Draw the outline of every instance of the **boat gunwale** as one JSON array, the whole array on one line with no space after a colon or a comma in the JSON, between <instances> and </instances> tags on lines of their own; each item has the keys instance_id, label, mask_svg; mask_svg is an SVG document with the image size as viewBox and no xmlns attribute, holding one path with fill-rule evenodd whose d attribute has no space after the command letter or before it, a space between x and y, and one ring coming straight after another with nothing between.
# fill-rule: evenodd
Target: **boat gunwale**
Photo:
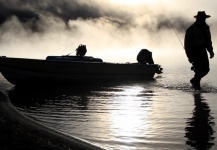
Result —
<instances>
[{"instance_id":1,"label":"boat gunwale","mask_svg":"<svg viewBox=\"0 0 217 150\"><path fill-rule=\"evenodd\" d=\"M0 58L0 62L2 58L3 59L14 60L26 61L30 60L31 61L37 61L52 62L56 62L60 63L58 62L71 63L76 63L91 64L105 64L120 65L132 65L147 66L160 66L157 64L146 64L134 62L132 63L128 62L124 63L119 62L121 63L115 62L99 62L83 61L77 61L61 60L50 60L42 59L26 58L19 58L9 57L1 56ZM1 65L1 62L0 63Z\"/></svg>"}]
</instances>

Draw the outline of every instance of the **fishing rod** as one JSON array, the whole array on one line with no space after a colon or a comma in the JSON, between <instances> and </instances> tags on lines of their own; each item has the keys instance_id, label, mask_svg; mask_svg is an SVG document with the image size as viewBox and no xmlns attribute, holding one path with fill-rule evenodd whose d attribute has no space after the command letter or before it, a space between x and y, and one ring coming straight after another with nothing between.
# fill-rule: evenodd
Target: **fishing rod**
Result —
<instances>
[{"instance_id":1,"label":"fishing rod","mask_svg":"<svg viewBox=\"0 0 217 150\"><path fill-rule=\"evenodd\" d=\"M178 34L173 26L173 25L168 18L164 15L164 16L168 22L175 33L178 39L182 46L182 48L184 48L185 49L184 45L181 40ZM160 3L160 0L156 0L159 1Z\"/></svg>"},{"instance_id":2,"label":"fishing rod","mask_svg":"<svg viewBox=\"0 0 217 150\"><path fill-rule=\"evenodd\" d=\"M178 39L182 46L183 49L184 47L184 46L179 36L174 27L170 21L166 16L164 16L172 28L176 35Z\"/></svg>"}]
</instances>

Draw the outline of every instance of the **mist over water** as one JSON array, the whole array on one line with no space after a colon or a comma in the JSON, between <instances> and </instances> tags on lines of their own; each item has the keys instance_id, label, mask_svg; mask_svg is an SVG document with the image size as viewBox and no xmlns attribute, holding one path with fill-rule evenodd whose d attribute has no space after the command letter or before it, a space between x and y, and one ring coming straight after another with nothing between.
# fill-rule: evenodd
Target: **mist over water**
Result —
<instances>
[{"instance_id":1,"label":"mist over water","mask_svg":"<svg viewBox=\"0 0 217 150\"><path fill-rule=\"evenodd\" d=\"M184 4L180 2L173 2L169 1L152 3L144 3L136 5L126 5L107 0L103 1L95 0L80 1L74 0L65 0L54 2L50 0L40 1L26 1L18 0L14 1L10 0L0 2L0 55L5 55L9 57L15 57L38 58L44 59L48 55L64 55L70 53L75 54L75 50L79 44L87 44L87 55L101 58L105 61L120 62L136 62L136 56L141 49L146 48L153 52L154 57L159 63L167 61L170 65L174 61L181 63L186 61L182 46L167 19L170 21L176 30L182 42L184 37L184 32L189 25L194 22L193 16L197 13L198 9L192 10L187 13L181 9L177 10L175 8ZM214 41L216 36L214 26L216 21L215 16L208 21L213 29ZM175 60L174 56L182 56Z\"/></svg>"}]
</instances>

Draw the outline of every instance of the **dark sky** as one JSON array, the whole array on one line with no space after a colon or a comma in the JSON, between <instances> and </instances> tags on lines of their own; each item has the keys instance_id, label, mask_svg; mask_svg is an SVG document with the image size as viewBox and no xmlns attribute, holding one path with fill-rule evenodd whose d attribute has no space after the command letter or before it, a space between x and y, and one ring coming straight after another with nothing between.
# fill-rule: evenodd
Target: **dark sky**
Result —
<instances>
[{"instance_id":1,"label":"dark sky","mask_svg":"<svg viewBox=\"0 0 217 150\"><path fill-rule=\"evenodd\" d=\"M135 26L134 21L135 16L129 10L120 9L121 6L115 6L114 4L107 2L108 3L103 2L99 2L95 0L55 0L42 0L44 1L38 0L0 0L0 24L2 24L13 16L17 17L21 23L25 23L30 21L34 23L29 24L29 28L32 28L34 30L39 30L37 23L41 23L41 17L56 17L60 19L67 24L69 20L75 20L79 18L86 19L94 19L102 17L107 17L111 21L116 24L120 25L120 27L124 26L128 27L132 25ZM149 28L152 30L157 30L166 28L170 28L170 26L165 18L162 13L151 17L156 17L157 23L153 25L146 23L143 28ZM182 17L178 16L173 16L172 21L178 30L183 30L188 24Z\"/></svg>"}]
</instances>

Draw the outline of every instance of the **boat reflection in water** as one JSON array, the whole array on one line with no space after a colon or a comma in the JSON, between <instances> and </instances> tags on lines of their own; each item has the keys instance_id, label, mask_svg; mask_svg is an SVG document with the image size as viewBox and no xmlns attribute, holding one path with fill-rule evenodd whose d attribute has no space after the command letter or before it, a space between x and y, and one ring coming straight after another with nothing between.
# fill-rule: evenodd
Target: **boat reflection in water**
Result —
<instances>
[{"instance_id":1,"label":"boat reflection in water","mask_svg":"<svg viewBox=\"0 0 217 150\"><path fill-rule=\"evenodd\" d=\"M201 95L201 93L194 93L194 101L195 107L192 114L194 115L192 117L187 119L187 127L185 128L186 130L186 135L185 135L187 139L186 144L193 148L201 150L210 149L211 149L214 144L214 139L215 139L214 135L213 135L215 131L214 132L213 128L215 124L214 119L211 115L211 111L210 108L206 102L206 98L205 100Z\"/></svg>"},{"instance_id":2,"label":"boat reflection in water","mask_svg":"<svg viewBox=\"0 0 217 150\"><path fill-rule=\"evenodd\" d=\"M18 109L34 119L51 127L76 136L102 145L106 147L125 149L126 147L130 148L143 147L147 141L143 138L146 134L149 138L148 129L150 126L150 120L148 119L151 111L153 91L147 89L134 83L126 84L114 84L110 83L109 85L105 85L87 84L83 86L80 85L76 86L63 86L47 88L31 88L29 87L23 88L16 86L9 92L9 96L13 104L18 107ZM151 85L154 81L146 82L147 87Z\"/></svg>"},{"instance_id":3,"label":"boat reflection in water","mask_svg":"<svg viewBox=\"0 0 217 150\"><path fill-rule=\"evenodd\" d=\"M71 103L75 103L80 106L84 108L88 105L89 98L87 97L91 96L91 92L90 87L92 90L96 90L102 88L101 86L96 84L96 85L85 84L85 87L81 85L76 85L72 86L65 86L61 85L57 86L40 86L42 87L34 86L15 86L10 90L8 95L11 101L14 105L20 109L26 109L26 110L34 108L37 109L44 105L48 104L51 107L46 109L54 109L60 107L67 107L67 105L65 106L63 105L71 101Z\"/></svg>"}]
</instances>

